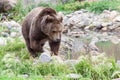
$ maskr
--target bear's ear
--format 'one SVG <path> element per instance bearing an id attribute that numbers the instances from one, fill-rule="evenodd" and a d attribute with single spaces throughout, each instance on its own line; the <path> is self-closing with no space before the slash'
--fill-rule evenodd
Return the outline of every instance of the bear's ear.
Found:
<path id="1" fill-rule="evenodd" d="M 56 11 L 54 9 L 50 8 L 45 8 L 40 12 L 39 17 L 40 17 L 53 14 L 56 14 Z"/>
<path id="2" fill-rule="evenodd" d="M 54 17 L 49 15 L 47 15 L 46 18 L 45 22 L 47 23 L 52 22 L 54 21 Z"/>
<path id="3" fill-rule="evenodd" d="M 59 17 L 58 21 L 59 20 L 61 23 L 63 21 L 63 17 Z"/>
<path id="4" fill-rule="evenodd" d="M 63 13 L 59 12 L 57 15 L 59 16 L 57 17 L 60 22 L 64 21 L 63 20 Z"/>

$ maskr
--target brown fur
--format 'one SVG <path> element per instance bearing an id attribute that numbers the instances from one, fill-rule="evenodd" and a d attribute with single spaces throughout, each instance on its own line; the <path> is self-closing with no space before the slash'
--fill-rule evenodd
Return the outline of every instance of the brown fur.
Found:
<path id="1" fill-rule="evenodd" d="M 37 52 L 43 52 L 43 47 L 46 41 L 47 41 L 48 39 L 49 43 L 52 53 L 55 53 L 53 54 L 58 55 L 58 52 L 61 40 L 61 34 L 63 25 L 62 22 L 62 17 L 57 14 L 56 11 L 50 8 L 39 7 L 34 9 L 29 13 L 28 14 L 23 22 L 22 26 L 22 30 L 23 36 L 26 42 L 27 47 L 32 56 L 35 57 L 37 56 Z"/>

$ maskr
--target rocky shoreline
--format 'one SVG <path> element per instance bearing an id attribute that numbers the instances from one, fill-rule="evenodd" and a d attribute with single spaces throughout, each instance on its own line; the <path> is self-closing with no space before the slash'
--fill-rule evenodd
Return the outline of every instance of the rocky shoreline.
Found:
<path id="1" fill-rule="evenodd" d="M 103 13 L 99 14 L 90 13 L 89 11 L 82 9 L 66 15 L 64 15 L 64 17 L 63 22 L 65 27 L 63 33 L 61 46 L 60 50 L 60 54 L 64 56 L 66 56 L 67 59 L 69 55 L 70 58 L 78 58 L 78 56 L 81 55 L 77 53 L 87 54 L 85 53 L 90 53 L 96 55 L 100 53 L 100 51 L 98 47 L 96 45 L 97 42 L 104 41 L 110 41 L 114 44 L 119 44 L 120 42 L 120 34 L 119 36 L 120 30 L 120 13 L 116 11 L 114 11 L 104 10 Z M 1 29 L 0 34 L 0 46 L 8 44 L 6 42 L 7 38 L 9 41 L 9 39 L 13 40 L 15 38 L 20 37 L 22 39 L 21 29 L 21 25 L 18 23 L 14 21 L 4 21 L 0 22 Z M 49 48 L 46 43 L 45 47 L 49 50 Z"/>

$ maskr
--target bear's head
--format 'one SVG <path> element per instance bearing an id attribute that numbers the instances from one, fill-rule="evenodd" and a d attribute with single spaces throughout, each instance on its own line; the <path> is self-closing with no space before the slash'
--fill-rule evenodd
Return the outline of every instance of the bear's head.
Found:
<path id="1" fill-rule="evenodd" d="M 42 17 L 40 23 L 41 26 L 40 27 L 42 32 L 47 35 L 49 39 L 53 41 L 58 42 L 61 40 L 61 35 L 63 27 L 62 18 L 62 16 L 61 16 L 54 11 L 53 9 L 49 8 L 45 8 L 41 13 L 40 17 L 41 15 Z"/>

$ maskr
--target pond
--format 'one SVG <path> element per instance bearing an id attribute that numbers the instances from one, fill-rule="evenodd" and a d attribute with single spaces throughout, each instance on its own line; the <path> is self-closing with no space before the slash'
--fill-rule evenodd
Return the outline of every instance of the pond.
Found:
<path id="1" fill-rule="evenodd" d="M 101 52 L 105 52 L 108 57 L 112 57 L 116 59 L 116 60 L 120 60 L 120 43 L 118 44 L 113 44 L 112 42 L 108 41 L 103 41 L 99 42 L 96 44 L 100 50 Z"/>

